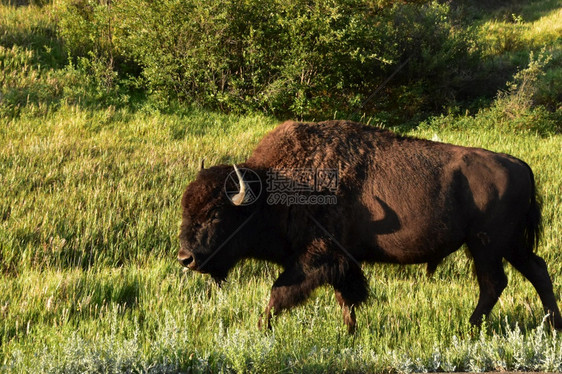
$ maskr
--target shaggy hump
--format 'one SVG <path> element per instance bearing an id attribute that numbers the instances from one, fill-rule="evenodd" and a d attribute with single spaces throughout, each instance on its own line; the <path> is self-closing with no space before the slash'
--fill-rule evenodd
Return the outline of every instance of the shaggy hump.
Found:
<path id="1" fill-rule="evenodd" d="M 304 123 L 288 121 L 280 125 L 265 136 L 246 163 L 251 167 L 306 168 L 328 168 L 339 167 L 343 175 L 352 167 L 364 163 L 368 154 L 374 152 L 376 147 L 380 144 L 382 138 L 396 138 L 397 136 L 390 132 L 347 121 L 329 121 L 317 123 Z"/>

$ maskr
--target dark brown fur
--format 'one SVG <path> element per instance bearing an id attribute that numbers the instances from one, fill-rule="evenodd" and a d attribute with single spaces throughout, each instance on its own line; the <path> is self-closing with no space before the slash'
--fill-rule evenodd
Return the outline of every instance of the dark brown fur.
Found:
<path id="1" fill-rule="evenodd" d="M 403 264 L 428 263 L 428 271 L 434 271 L 442 259 L 466 243 L 473 258 L 480 289 L 479 302 L 469 321 L 477 325 L 491 310 L 508 282 L 501 262 L 505 258 L 533 283 L 555 328 L 562 328 L 562 319 L 554 295 L 551 281 L 544 261 L 533 252 L 540 235 L 540 207 L 536 199 L 533 172 L 524 162 L 506 154 L 399 136 L 391 132 L 346 121 L 330 121 L 319 123 L 285 122 L 265 136 L 246 163 L 239 166 L 254 170 L 265 184 L 268 170 L 337 169 L 339 174 L 336 205 L 269 205 L 265 190 L 255 204 L 235 207 L 222 191 L 227 174 L 232 171 L 232 166 L 222 165 L 202 170 L 195 181 L 188 186 L 182 199 L 183 217 L 180 236 L 181 248 L 178 258 L 185 266 L 208 273 L 220 282 L 240 259 L 252 257 L 282 264 L 284 270 L 274 284 L 266 311 L 264 325 L 269 327 L 270 315 L 304 302 L 315 288 L 324 284 L 332 284 L 349 330 L 355 330 L 354 308 L 366 300 L 368 294 L 367 283 L 360 266 L 362 262 L 386 262 Z"/>

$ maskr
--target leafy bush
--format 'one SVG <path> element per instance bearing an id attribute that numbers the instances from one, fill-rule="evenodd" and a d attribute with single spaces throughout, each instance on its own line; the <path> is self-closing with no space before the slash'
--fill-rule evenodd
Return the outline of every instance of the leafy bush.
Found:
<path id="1" fill-rule="evenodd" d="M 75 58 L 68 58 L 56 31 L 55 17 L 50 6 L 39 7 L 35 6 L 5 7 L 0 10 L 6 21 L 0 24 L 0 116 L 17 117 L 23 114 L 30 116 L 42 116 L 65 103 L 70 104 L 80 103 L 96 106 L 120 105 L 128 102 L 130 93 L 122 89 L 124 80 L 118 77 L 114 67 L 114 60 L 111 54 L 93 52 L 108 49 L 103 47 L 95 49 L 91 46 L 75 52 Z M 84 38 L 74 35 L 73 37 L 82 43 Z"/>
<path id="2" fill-rule="evenodd" d="M 530 54 L 528 66 L 516 73 L 505 91 L 500 91 L 496 100 L 491 108 L 491 112 L 495 114 L 499 119 L 498 123 L 507 127 L 513 130 L 530 130 L 545 134 L 560 132 L 562 129 L 560 120 L 562 113 L 560 110 L 551 112 L 541 105 L 537 105 L 536 101 L 539 90 L 540 80 L 545 74 L 545 67 L 552 60 L 552 56 L 544 49 L 536 56 L 531 50 Z"/>
<path id="3" fill-rule="evenodd" d="M 555 85 L 551 85 L 550 90 L 544 88 L 561 71 L 554 69 L 550 70 L 546 74 L 545 69 L 553 57 L 543 49 L 536 55 L 531 50 L 527 66 L 516 72 L 508 83 L 506 88 L 498 92 L 495 99 L 488 108 L 481 109 L 475 115 L 451 113 L 447 116 L 434 117 L 422 123 L 422 127 L 436 128 L 453 127 L 464 129 L 477 128 L 485 128 L 490 129 L 495 128 L 512 132 L 531 132 L 547 136 L 562 132 L 562 107 L 556 107 L 554 100 L 560 92 Z"/>
<path id="4" fill-rule="evenodd" d="M 156 95 L 166 100 L 172 97 L 227 111 L 261 110 L 268 113 L 289 114 L 308 117 L 336 110 L 350 111 L 361 109 L 366 98 L 404 61 L 409 59 L 409 66 L 396 81 L 397 92 L 402 94 L 405 86 L 416 82 L 412 89 L 416 97 L 421 90 L 421 100 L 407 102 L 413 111 L 436 105 L 451 96 L 462 74 L 457 74 L 478 54 L 471 48 L 470 35 L 454 26 L 450 20 L 448 6 L 434 2 L 421 1 L 409 3 L 357 0 L 332 1 L 302 0 L 279 1 L 275 0 L 211 0 L 203 2 L 192 0 L 135 1 L 65 0 L 60 9 L 60 33 L 71 54 L 85 56 L 89 52 L 115 58 L 118 71 L 136 72 L 140 65 L 146 86 Z"/>
<path id="5" fill-rule="evenodd" d="M 66 49 L 74 56 L 85 56 L 90 52 L 94 52 L 98 55 L 113 55 L 112 20 L 110 1 L 72 0 L 61 2 L 58 10 L 59 14 L 58 28 L 59 34 L 65 42 Z"/>
<path id="6" fill-rule="evenodd" d="M 507 90 L 499 92 L 496 106 L 502 106 L 506 114 L 512 117 L 516 117 L 522 112 L 529 110 L 534 105 L 534 97 L 537 91 L 537 82 L 540 77 L 544 75 L 544 67 L 551 61 L 552 57 L 546 53 L 544 48 L 535 59 L 533 51 L 530 52 L 528 66 L 515 74 L 512 82 L 508 82 Z"/>

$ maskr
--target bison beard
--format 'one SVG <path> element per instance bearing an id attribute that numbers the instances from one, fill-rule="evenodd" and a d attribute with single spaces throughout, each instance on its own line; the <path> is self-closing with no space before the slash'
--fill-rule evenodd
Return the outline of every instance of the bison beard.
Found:
<path id="1" fill-rule="evenodd" d="M 440 261 L 466 243 L 473 258 L 480 291 L 478 303 L 469 321 L 477 325 L 490 313 L 507 283 L 502 260 L 507 260 L 533 284 L 554 327 L 562 330 L 562 320 L 545 262 L 533 252 L 539 240 L 541 224 L 540 205 L 536 198 L 534 175 L 527 164 L 511 156 L 476 148 L 470 148 L 400 136 L 390 132 L 347 121 L 328 121 L 320 123 L 285 122 L 268 134 L 259 144 L 249 159 L 238 168 L 226 165 L 202 169 L 183 194 L 179 262 L 190 269 L 209 274 L 219 282 L 238 261 L 245 258 L 255 258 L 279 263 L 284 269 L 272 287 L 271 297 L 259 326 L 270 327 L 271 315 L 304 302 L 315 288 L 326 283 L 333 287 L 349 331 L 354 332 L 356 324 L 354 309 L 366 300 L 368 293 L 367 281 L 361 269 L 361 263 L 383 262 L 404 264 L 427 263 L 429 272 L 434 271 Z M 244 179 L 242 168 L 251 169 L 265 182 L 271 170 L 315 170 L 338 169 L 337 205 L 285 205 L 268 203 L 268 191 L 263 192 L 255 202 L 248 204 L 248 194 L 258 195 Z M 230 198 L 224 193 L 225 179 L 235 170 L 240 191 Z M 326 189 L 319 188 L 309 193 L 326 194 Z"/>

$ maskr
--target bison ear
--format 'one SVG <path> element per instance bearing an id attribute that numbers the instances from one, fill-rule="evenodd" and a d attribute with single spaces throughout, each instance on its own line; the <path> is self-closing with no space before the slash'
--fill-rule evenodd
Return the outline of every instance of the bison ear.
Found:
<path id="1" fill-rule="evenodd" d="M 231 201 L 232 201 L 234 205 L 238 206 L 242 205 L 245 201 L 246 196 L 247 186 L 246 182 L 244 180 L 240 171 L 234 163 L 233 165 L 234 169 L 238 178 L 239 183 L 240 187 L 240 191 L 236 195 L 232 196 Z"/>

